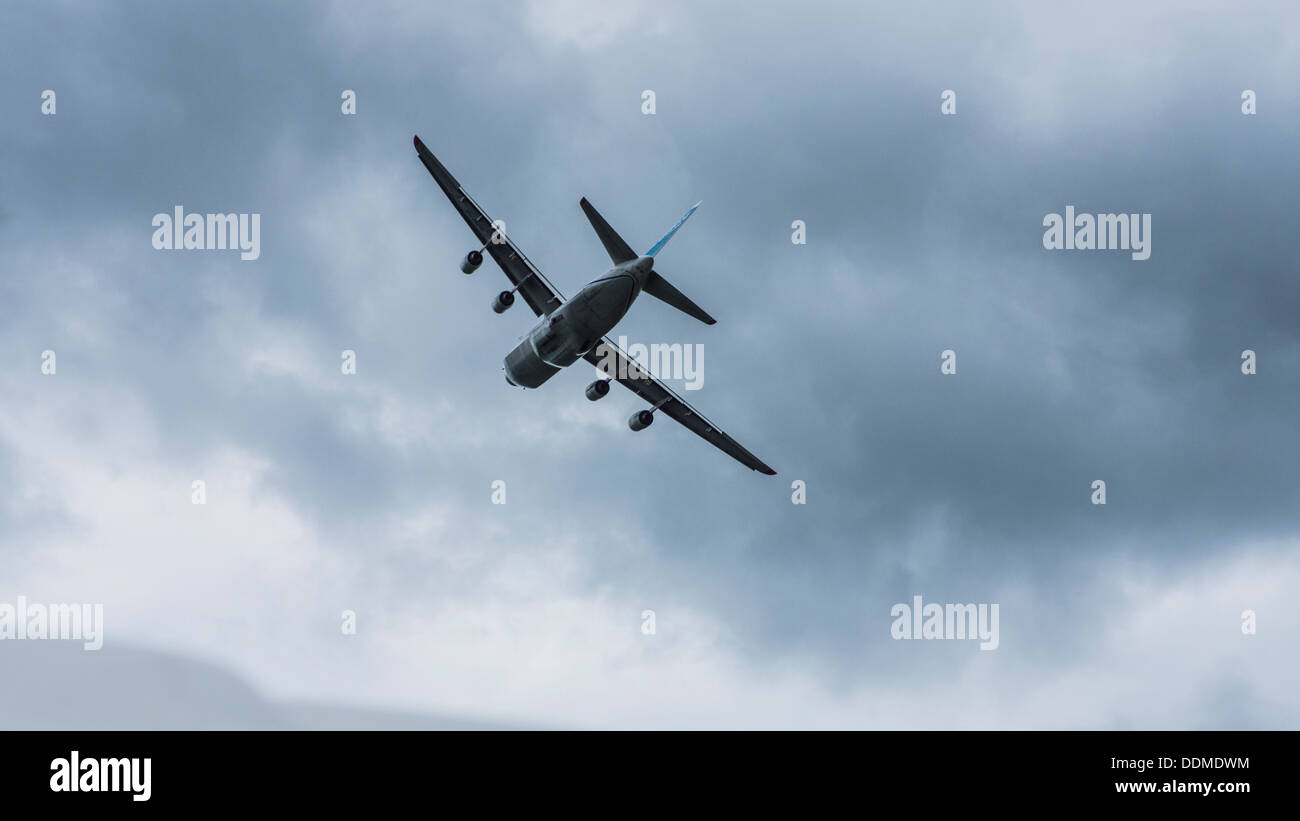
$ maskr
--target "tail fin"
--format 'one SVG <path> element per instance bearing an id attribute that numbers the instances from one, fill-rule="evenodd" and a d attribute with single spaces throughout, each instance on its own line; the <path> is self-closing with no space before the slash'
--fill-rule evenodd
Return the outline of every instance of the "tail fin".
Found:
<path id="1" fill-rule="evenodd" d="M 581 206 L 615 265 L 639 258 L 631 248 L 614 230 L 594 208 L 584 196 L 580 201 Z"/>
<path id="2" fill-rule="evenodd" d="M 685 222 L 698 208 L 702 204 L 702 200 L 690 208 L 668 232 L 653 246 L 645 254 L 652 257 L 657 255 L 668 242 L 676 232 Z"/>

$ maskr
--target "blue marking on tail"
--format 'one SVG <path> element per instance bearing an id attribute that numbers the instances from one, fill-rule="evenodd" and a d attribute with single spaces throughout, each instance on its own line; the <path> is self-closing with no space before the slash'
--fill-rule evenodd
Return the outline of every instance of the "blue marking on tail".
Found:
<path id="1" fill-rule="evenodd" d="M 677 231 L 696 210 L 702 204 L 702 200 L 690 208 L 666 234 L 646 252 L 646 256 L 654 257 L 667 243 Z"/>

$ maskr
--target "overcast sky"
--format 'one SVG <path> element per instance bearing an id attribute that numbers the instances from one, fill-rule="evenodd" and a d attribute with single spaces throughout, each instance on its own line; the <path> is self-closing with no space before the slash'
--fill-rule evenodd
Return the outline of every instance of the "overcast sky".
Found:
<path id="1" fill-rule="evenodd" d="M 534 726 L 687 727 L 1295 728 L 1300 725 L 1300 403 L 1296 208 L 1300 205 L 1300 10 L 1287 3 L 1128 4 L 726 4 L 569 1 L 467 6 L 427 3 L 6 4 L 0 27 L 0 600 L 103 603 L 106 648 L 141 648 L 139 658 L 173 657 L 219 668 L 265 698 Z M 577 204 L 584 194 L 635 248 L 647 248 L 696 200 L 705 203 L 659 258 L 658 270 L 719 320 L 709 328 L 653 299 L 639 300 L 617 331 L 631 341 L 702 344 L 705 386 L 686 397 L 780 474 L 752 473 L 667 419 L 637 434 L 625 422 L 643 402 L 624 389 L 595 404 L 582 395 L 593 369 L 577 366 L 528 393 L 505 384 L 500 362 L 534 320 L 522 303 L 500 317 L 488 305 L 507 281 L 490 262 L 468 278 L 456 266 L 475 241 L 413 152 L 416 133 L 567 296 L 610 264 Z M 1001 643 L 891 640 L 891 606 L 911 599 L 999 604 Z M 1043 217 L 1070 206 L 1083 213 L 1151 213 L 1151 255 L 1043 249 Z M 180 205 L 188 212 L 260 213 L 261 253 L 154 250 L 152 217 Z M 87 653 L 49 667 L 52 677 L 94 667 Z M 356 351 L 357 374 L 340 373 L 341 351 Z M 940 373 L 941 351 L 956 351 L 957 373 Z M 356 115 L 341 113 L 342 90 L 356 91 Z M 1255 611 L 1258 634 L 1242 635 L 1242 611 Z M 1256 351 L 1257 374 L 1242 374 L 1242 350 Z M 956 115 L 940 113 L 943 90 L 956 92 Z M 192 481 L 206 482 L 206 505 L 191 504 Z M 807 244 L 791 243 L 792 221 L 806 222 Z M 41 114 L 43 90 L 56 91 L 56 114 Z M 806 482 L 807 504 L 791 504 L 793 481 Z M 1106 505 L 1092 505 L 1094 479 L 1106 481 Z M 343 610 L 357 613 L 356 635 L 340 630 Z M 492 505 L 493 481 L 506 482 L 507 504 Z M 21 708 L 5 703 L 0 721 L 18 725 Z M 41 373 L 44 350 L 57 353 L 57 373 Z M 1257 114 L 1242 114 L 1244 89 L 1256 93 Z M 642 634 L 644 609 L 655 610 L 656 634 Z M 178 709 L 174 726 L 207 724 Z M 277 726 L 272 710 L 242 721 Z"/>

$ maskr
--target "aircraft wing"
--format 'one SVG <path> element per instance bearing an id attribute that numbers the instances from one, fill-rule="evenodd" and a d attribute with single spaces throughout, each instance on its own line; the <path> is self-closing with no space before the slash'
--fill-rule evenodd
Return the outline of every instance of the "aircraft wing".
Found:
<path id="1" fill-rule="evenodd" d="M 771 476 L 777 473 L 703 416 L 668 387 L 650 374 L 609 339 L 605 339 L 584 356 L 588 362 L 602 369 L 617 368 L 608 375 L 647 401 L 660 412 L 667 415 L 749 468 Z"/>
<path id="2" fill-rule="evenodd" d="M 507 236 L 500 235 L 493 242 L 493 221 L 422 142 L 416 135 L 414 145 L 422 162 L 481 243 L 486 245 L 485 249 L 498 264 L 536 315 L 551 314 L 563 301 L 563 297 L 541 272 Z"/>

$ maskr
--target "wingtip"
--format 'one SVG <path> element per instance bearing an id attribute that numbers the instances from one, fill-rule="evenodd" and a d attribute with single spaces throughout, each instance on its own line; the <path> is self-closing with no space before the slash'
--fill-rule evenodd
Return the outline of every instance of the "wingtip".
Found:
<path id="1" fill-rule="evenodd" d="M 414 135 L 413 140 L 413 144 L 417 151 L 426 151 L 427 149 L 421 140 L 418 135 Z"/>
<path id="2" fill-rule="evenodd" d="M 589 203 L 586 197 L 582 196 L 580 199 L 580 205 L 589 205 Z"/>
<path id="3" fill-rule="evenodd" d="M 777 472 L 769 467 L 759 471 L 767 475 L 773 476 L 778 474 Z"/>

